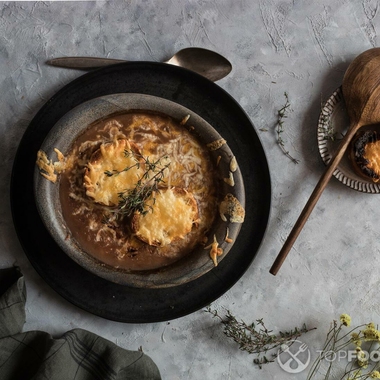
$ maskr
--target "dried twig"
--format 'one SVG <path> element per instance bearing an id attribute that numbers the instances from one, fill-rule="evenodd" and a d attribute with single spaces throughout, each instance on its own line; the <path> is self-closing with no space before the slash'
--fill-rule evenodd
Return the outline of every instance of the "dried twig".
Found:
<path id="1" fill-rule="evenodd" d="M 263 319 L 257 319 L 254 323 L 248 324 L 243 321 L 239 321 L 228 309 L 224 318 L 219 315 L 217 311 L 207 307 L 205 311 L 210 313 L 222 323 L 224 327 L 224 334 L 238 344 L 240 350 L 248 352 L 250 354 L 255 354 L 258 356 L 252 361 L 261 368 L 263 364 L 266 364 L 274 361 L 281 352 L 281 345 L 286 344 L 289 346 L 302 334 L 314 329 L 314 328 L 308 329 L 305 324 L 300 328 L 295 328 L 291 330 L 275 334 L 265 326 Z M 269 358 L 267 356 L 267 352 L 271 352 Z"/>
<path id="2" fill-rule="evenodd" d="M 282 134 L 284 131 L 283 126 L 285 117 L 286 118 L 287 117 L 286 112 L 290 106 L 289 97 L 288 99 L 288 94 L 285 92 L 284 94 L 286 101 L 284 106 L 279 110 L 278 111 L 277 115 L 278 117 L 276 125 L 277 141 L 277 142 L 281 149 L 284 153 L 289 159 L 296 164 L 298 164 L 299 160 L 292 157 L 287 149 L 285 148 L 285 144 L 283 139 L 282 138 Z"/>

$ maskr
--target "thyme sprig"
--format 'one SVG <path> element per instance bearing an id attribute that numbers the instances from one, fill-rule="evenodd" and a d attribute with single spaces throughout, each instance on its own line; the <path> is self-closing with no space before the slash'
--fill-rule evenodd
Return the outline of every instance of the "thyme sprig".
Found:
<path id="1" fill-rule="evenodd" d="M 105 171 L 104 174 L 110 177 L 127 171 L 135 167 L 139 170 L 141 166 L 145 170 L 133 188 L 118 193 L 119 201 L 117 208 L 113 211 L 118 215 L 123 216 L 130 216 L 136 211 L 144 215 L 153 208 L 151 205 L 147 205 L 147 201 L 152 198 L 153 205 L 155 201 L 154 194 L 158 192 L 161 184 L 164 183 L 164 171 L 170 166 L 170 162 L 162 164 L 163 159 L 168 159 L 168 155 L 164 155 L 155 160 L 151 161 L 149 157 L 132 151 L 124 150 L 125 157 L 133 157 L 136 162 L 132 165 L 119 170 Z"/>
<path id="2" fill-rule="evenodd" d="M 284 119 L 287 118 L 286 112 L 290 106 L 289 98 L 287 92 L 284 92 L 285 99 L 286 101 L 284 106 L 279 110 L 278 109 L 277 118 L 276 128 L 277 138 L 277 143 L 280 147 L 283 152 L 289 159 L 296 164 L 298 164 L 299 160 L 291 156 L 290 152 L 285 148 L 285 143 L 283 139 L 282 138 L 282 134 L 284 131 L 283 124 L 284 126 Z"/>
<path id="3" fill-rule="evenodd" d="M 224 326 L 223 333 L 228 337 L 238 344 L 240 350 L 248 352 L 250 354 L 256 354 L 257 357 L 252 362 L 262 368 L 263 364 L 274 362 L 276 358 L 282 351 L 281 346 L 285 344 L 289 347 L 301 335 L 316 328 L 307 328 L 305 324 L 300 328 L 295 328 L 291 330 L 275 334 L 265 326 L 263 319 L 257 319 L 254 323 L 248 324 L 242 320 L 240 321 L 227 309 L 225 316 L 221 317 L 217 311 L 207 307 L 205 311 L 212 314 L 213 317 L 219 319 Z M 271 353 L 268 358 L 267 353 Z"/>

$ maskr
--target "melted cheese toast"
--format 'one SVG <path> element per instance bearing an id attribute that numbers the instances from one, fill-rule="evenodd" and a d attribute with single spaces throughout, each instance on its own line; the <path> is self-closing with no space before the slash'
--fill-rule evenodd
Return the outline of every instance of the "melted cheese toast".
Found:
<path id="1" fill-rule="evenodd" d="M 87 166 L 84 176 L 84 185 L 86 189 L 86 194 L 96 202 L 108 206 L 113 206 L 118 204 L 119 200 L 119 193 L 134 188 L 144 170 L 138 165 L 136 165 L 138 161 L 135 155 L 125 153 L 138 152 L 138 149 L 134 143 L 126 139 L 116 139 L 112 142 L 104 143 L 100 145 L 99 149 L 94 152 Z"/>
<path id="2" fill-rule="evenodd" d="M 172 188 L 162 189 L 151 198 L 148 202 L 148 212 L 145 214 L 136 213 L 133 218 L 132 223 L 132 227 L 137 237 L 150 245 L 157 246 L 164 246 L 169 244 L 173 241 L 184 238 L 184 236 L 190 232 L 193 226 L 198 220 L 198 209 L 196 200 L 192 194 L 181 188 Z"/>
<path id="3" fill-rule="evenodd" d="M 365 148 L 365 151 L 364 158 L 370 163 L 367 165 L 370 170 L 372 170 L 378 177 L 380 173 L 380 141 L 375 141 L 377 142 L 368 143 Z M 380 178 L 372 178 L 373 182 L 378 182 Z"/>

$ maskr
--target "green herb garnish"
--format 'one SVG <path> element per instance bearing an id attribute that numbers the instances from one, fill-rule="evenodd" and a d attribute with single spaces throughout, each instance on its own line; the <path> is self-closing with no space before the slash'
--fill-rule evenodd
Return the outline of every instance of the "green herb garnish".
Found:
<path id="1" fill-rule="evenodd" d="M 159 192 L 159 186 L 166 181 L 164 181 L 164 171 L 170 166 L 170 162 L 166 164 L 161 163 L 161 159 L 166 159 L 169 157 L 165 155 L 152 162 L 147 155 L 147 157 L 132 151 L 124 150 L 125 157 L 132 157 L 135 159 L 136 163 L 119 171 L 118 170 L 106 171 L 103 173 L 109 177 L 128 171 L 135 166 L 138 169 L 143 166 L 144 172 L 133 188 L 122 192 L 118 193 L 119 201 L 118 205 L 114 212 L 119 215 L 124 216 L 131 216 L 135 211 L 145 215 L 152 207 L 146 203 L 153 195 L 153 204 L 155 201 L 154 194 Z"/>

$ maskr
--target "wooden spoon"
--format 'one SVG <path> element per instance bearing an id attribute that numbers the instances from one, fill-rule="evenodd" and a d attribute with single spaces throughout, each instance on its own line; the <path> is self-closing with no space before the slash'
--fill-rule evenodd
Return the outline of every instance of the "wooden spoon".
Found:
<path id="1" fill-rule="evenodd" d="M 276 275 L 298 236 L 331 177 L 334 171 L 341 160 L 351 140 L 360 127 L 380 122 L 380 48 L 374 48 L 366 51 L 355 58 L 349 66 L 343 78 L 342 89 L 345 102 L 350 120 L 350 125 L 348 130 L 341 142 L 337 150 L 329 162 L 324 173 L 320 179 L 283 246 L 269 272 Z"/>

